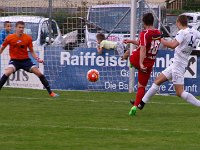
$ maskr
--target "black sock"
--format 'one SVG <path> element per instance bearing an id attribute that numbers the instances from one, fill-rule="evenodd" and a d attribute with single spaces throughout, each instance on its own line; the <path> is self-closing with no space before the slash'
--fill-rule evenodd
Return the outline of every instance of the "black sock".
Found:
<path id="1" fill-rule="evenodd" d="M 142 110 L 145 104 L 142 100 L 138 106 L 139 109 Z"/>
<path id="2" fill-rule="evenodd" d="M 1 89 L 7 80 L 8 78 L 9 77 L 4 74 L 1 78 L 0 83 L 0 89 Z"/>
<path id="3" fill-rule="evenodd" d="M 39 78 L 41 82 L 47 90 L 50 95 L 52 92 L 49 84 L 44 75 L 40 76 Z"/>

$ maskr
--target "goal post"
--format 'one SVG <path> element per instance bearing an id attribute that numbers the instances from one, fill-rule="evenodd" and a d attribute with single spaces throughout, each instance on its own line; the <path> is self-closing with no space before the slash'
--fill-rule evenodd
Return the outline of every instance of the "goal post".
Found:
<path id="1" fill-rule="evenodd" d="M 98 54 L 96 47 L 97 46 L 96 37 L 97 33 L 101 32 L 105 34 L 106 39 L 118 43 L 123 43 L 123 39 L 137 39 L 139 31 L 142 29 L 141 17 L 147 11 L 151 11 L 146 7 L 144 5 L 144 0 L 104 0 L 100 1 L 96 0 L 71 0 L 67 1 L 61 0 L 45 0 L 47 1 L 34 0 L 31 4 L 29 0 L 16 0 L 15 3 L 6 3 L 6 1 L 0 1 L 0 29 L 4 28 L 2 23 L 10 18 L 14 30 L 14 24 L 19 20 L 23 19 L 18 17 L 25 14 L 24 19 L 26 23 L 26 33 L 31 35 L 33 37 L 34 45 L 34 49 L 40 57 L 45 59 L 45 64 L 39 66 L 49 81 L 51 86 L 56 89 L 69 90 L 109 91 L 114 92 L 133 92 L 136 87 L 134 86 L 137 81 L 137 71 L 133 68 L 129 68 L 129 61 L 122 61 L 116 50 L 104 50 L 103 54 Z M 36 85 L 32 85 L 32 78 L 30 74 L 20 71 L 16 76 L 9 79 L 10 83 L 13 83 L 14 87 L 20 87 L 18 81 L 24 88 L 32 86 L 32 88 L 43 87 L 38 85 L 40 82 Z M 97 69 L 100 73 L 100 79 L 94 83 L 87 82 L 86 74 L 89 69 Z M 0 60 L 1 66 L 0 73 L 3 74 L 9 60 L 8 53 L 4 52 Z M 134 50 L 134 45 L 131 44 L 130 50 Z M 151 4 L 150 0 L 145 1 Z M 7 16 L 12 16 L 8 18 L 3 18 Z"/>
<path id="2" fill-rule="evenodd" d="M 131 10 L 130 25 L 131 23 L 130 28 L 130 37 L 131 39 L 135 39 L 136 37 L 136 27 L 137 21 L 136 17 L 137 7 L 137 0 L 131 0 Z M 129 93 L 130 93 L 134 92 L 134 88 L 135 74 L 135 69 L 134 67 L 130 67 L 129 69 L 130 73 L 129 78 Z M 135 47 L 132 43 L 130 46 L 130 56 L 132 52 Z"/>

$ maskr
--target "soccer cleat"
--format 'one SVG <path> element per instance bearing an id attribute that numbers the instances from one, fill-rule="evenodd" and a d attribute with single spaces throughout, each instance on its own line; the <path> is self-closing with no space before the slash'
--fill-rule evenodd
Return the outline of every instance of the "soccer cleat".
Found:
<path id="1" fill-rule="evenodd" d="M 52 97 L 59 97 L 59 95 L 53 92 L 49 95 Z"/>
<path id="2" fill-rule="evenodd" d="M 139 105 L 137 107 L 141 110 L 142 110 L 145 104 L 142 100 Z M 130 100 L 130 102 L 133 106 L 135 101 L 134 100 Z"/>
<path id="3" fill-rule="evenodd" d="M 135 101 L 135 100 L 131 99 L 130 102 L 133 106 Z"/>
<path id="4" fill-rule="evenodd" d="M 139 109 L 142 110 L 145 104 L 142 100 L 138 106 Z"/>
<path id="5" fill-rule="evenodd" d="M 135 106 L 133 106 L 129 112 L 130 117 L 131 116 L 136 115 L 137 107 Z"/>

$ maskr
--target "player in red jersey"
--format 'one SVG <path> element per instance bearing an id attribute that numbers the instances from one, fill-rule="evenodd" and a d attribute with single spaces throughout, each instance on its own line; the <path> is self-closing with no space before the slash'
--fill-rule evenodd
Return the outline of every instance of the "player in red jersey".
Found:
<path id="1" fill-rule="evenodd" d="M 154 20 L 152 13 L 145 13 L 143 17 L 144 30 L 141 33 L 140 31 L 139 39 L 138 41 L 134 40 L 124 40 L 124 43 L 131 43 L 136 45 L 139 47 L 135 50 L 134 50 L 130 56 L 130 64 L 134 66 L 137 70 L 138 68 L 138 88 L 135 101 L 131 101 L 133 105 L 129 113 L 129 115 L 135 115 L 136 113 L 137 107 L 140 103 L 145 93 L 145 88 L 147 84 L 150 77 L 155 60 L 158 48 L 159 48 L 161 38 L 161 34 L 159 30 L 154 28 L 153 26 Z"/>
<path id="2" fill-rule="evenodd" d="M 51 91 L 51 89 L 48 82 L 45 77 L 40 71 L 36 65 L 32 62 L 28 55 L 28 50 L 27 50 L 29 47 L 30 52 L 34 59 L 36 59 L 38 63 L 43 63 L 43 60 L 39 58 L 36 54 L 33 49 L 32 39 L 29 35 L 25 34 L 24 33 L 25 23 L 22 21 L 20 21 L 16 23 L 16 32 L 13 34 L 8 35 L 3 43 L 1 48 L 0 49 L 0 55 L 7 46 L 8 45 L 10 46 L 9 49 L 10 60 L 9 65 L 5 71 L 5 72 L 0 81 L 0 89 L 1 89 L 7 80 L 10 75 L 16 71 L 20 69 L 27 70 L 25 71 L 31 72 L 38 76 L 38 77 L 48 92 L 51 97 L 56 97 L 59 95 Z"/>

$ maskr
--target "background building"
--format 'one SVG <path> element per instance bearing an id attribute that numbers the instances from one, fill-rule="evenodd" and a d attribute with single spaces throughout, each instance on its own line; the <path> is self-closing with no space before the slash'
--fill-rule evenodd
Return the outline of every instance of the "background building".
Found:
<path id="1" fill-rule="evenodd" d="M 84 4 L 88 6 L 96 4 L 111 3 L 129 3 L 132 1 L 128 0 L 75 0 L 77 1 L 71 0 L 53 0 L 53 6 L 57 8 L 70 7 L 79 7 L 83 5 Z M 42 0 L 44 1 L 38 0 L 5 0 L 1 0 L 0 3 L 0 7 L 48 7 L 49 0 Z M 165 2 L 165 0 L 147 0 L 147 2 L 152 3 L 160 4 L 164 4 Z"/>
<path id="2" fill-rule="evenodd" d="M 200 11 L 200 6 L 199 8 L 200 4 L 200 1 L 198 0 L 166 0 L 166 5 L 168 9 L 173 10 L 188 10 L 193 11 L 191 10 L 196 11 Z"/>
<path id="3" fill-rule="evenodd" d="M 186 4 L 186 0 L 166 0 L 168 10 L 169 9 L 183 9 L 183 8 L 185 5 Z"/>

